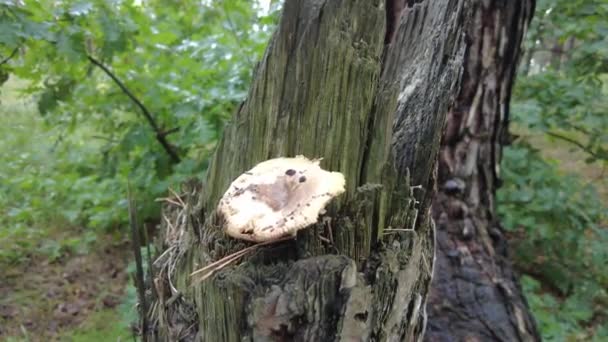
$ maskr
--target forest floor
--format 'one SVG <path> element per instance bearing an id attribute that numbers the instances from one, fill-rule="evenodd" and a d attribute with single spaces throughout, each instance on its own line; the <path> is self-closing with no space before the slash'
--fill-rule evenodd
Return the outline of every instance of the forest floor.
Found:
<path id="1" fill-rule="evenodd" d="M 99 237 L 95 245 L 86 253 L 68 253 L 53 261 L 45 256 L 34 256 L 21 263 L 10 265 L 2 265 L 2 280 L 0 284 L 0 341 L 111 341 L 130 340 L 131 334 L 121 315 L 121 311 L 130 308 L 121 308 L 127 283 L 127 266 L 131 250 L 127 241 L 116 242 L 113 237 Z M 53 238 L 64 238 L 65 232 Z"/>

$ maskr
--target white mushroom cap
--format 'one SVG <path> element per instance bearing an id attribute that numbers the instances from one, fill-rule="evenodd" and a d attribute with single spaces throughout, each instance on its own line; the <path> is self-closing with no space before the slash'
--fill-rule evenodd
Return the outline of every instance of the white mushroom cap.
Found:
<path id="1" fill-rule="evenodd" d="M 331 199 L 344 192 L 345 180 L 341 173 L 325 171 L 319 167 L 319 160 L 310 160 L 302 155 L 294 158 L 278 158 L 265 161 L 260 163 L 234 180 L 219 202 L 217 210 L 225 219 L 225 230 L 227 234 L 233 237 L 258 242 L 262 242 L 274 240 L 288 236 L 295 236 L 297 231 L 315 223 L 327 204 Z"/>

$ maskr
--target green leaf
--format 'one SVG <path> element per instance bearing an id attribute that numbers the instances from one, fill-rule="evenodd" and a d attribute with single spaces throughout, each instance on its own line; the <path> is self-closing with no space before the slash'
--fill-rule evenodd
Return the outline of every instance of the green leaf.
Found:
<path id="1" fill-rule="evenodd" d="M 84 36 L 82 32 L 76 29 L 71 32 L 62 31 L 57 37 L 57 51 L 61 54 L 67 57 L 68 61 L 75 62 L 79 61 L 84 59 L 86 55 L 84 45 Z"/>

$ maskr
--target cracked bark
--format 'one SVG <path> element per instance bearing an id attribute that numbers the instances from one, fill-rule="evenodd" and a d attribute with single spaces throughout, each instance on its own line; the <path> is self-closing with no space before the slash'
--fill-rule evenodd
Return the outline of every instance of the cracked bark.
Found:
<path id="1" fill-rule="evenodd" d="M 440 188 L 433 203 L 433 214 L 437 227 L 436 268 L 428 303 L 429 324 L 425 341 L 526 341 L 541 340 L 509 259 L 506 241 L 495 211 L 495 192 L 500 183 L 499 168 L 502 144 L 508 142 L 509 101 L 520 50 L 520 44 L 534 9 L 534 0 L 513 1 L 476 1 L 472 9 L 474 18 L 466 29 L 468 42 L 462 87 L 453 107 L 449 112 L 441 146 L 438 181 Z"/>

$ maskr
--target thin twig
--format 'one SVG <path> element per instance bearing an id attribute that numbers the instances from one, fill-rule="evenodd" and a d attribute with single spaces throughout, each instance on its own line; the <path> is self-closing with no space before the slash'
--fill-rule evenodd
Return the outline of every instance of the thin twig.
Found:
<path id="1" fill-rule="evenodd" d="M 170 203 L 183 209 L 187 206 L 186 205 L 179 195 L 173 190 L 174 189 L 169 188 L 169 191 L 174 195 L 177 200 L 177 203 L 173 198 L 169 197 L 156 198 L 155 200 L 156 202 L 160 202 L 164 201 Z"/>
<path id="2" fill-rule="evenodd" d="M 169 263 L 167 269 L 167 277 L 171 291 L 172 295 L 175 295 L 179 293 L 179 292 L 173 284 L 171 278 L 175 268 L 178 259 L 176 258 L 172 258 Z"/>
<path id="3" fill-rule="evenodd" d="M 403 228 L 401 229 L 385 229 L 382 231 L 382 235 L 396 234 L 404 232 L 410 232 L 415 234 L 416 236 L 417 234 L 417 233 L 415 229 L 409 228 Z"/>
<path id="4" fill-rule="evenodd" d="M 213 275 L 216 271 L 220 270 L 234 262 L 253 251 L 253 249 L 246 249 L 232 254 L 227 257 L 220 259 L 221 263 L 213 263 L 213 267 L 205 269 L 202 269 L 196 272 L 201 272 L 206 271 L 198 280 L 194 281 L 193 285 L 197 284 L 207 279 Z"/>
<path id="5" fill-rule="evenodd" d="M 181 204 L 168 197 L 164 197 L 162 198 L 157 198 L 156 197 L 155 202 L 160 202 L 164 201 L 170 203 L 179 207 L 183 208 Z"/>
<path id="6" fill-rule="evenodd" d="M 171 232 L 175 230 L 175 227 L 165 215 L 163 215 L 163 218 L 169 227 Z"/>
<path id="7" fill-rule="evenodd" d="M 203 281 L 208 278 L 212 275 L 217 271 L 222 269 L 232 263 L 236 261 L 242 257 L 258 248 L 263 246 L 280 242 L 288 240 L 293 239 L 292 235 L 287 237 L 281 238 L 276 240 L 261 242 L 243 249 L 239 251 L 232 253 L 216 261 L 211 263 L 200 269 L 195 271 L 190 274 L 191 277 L 198 274 L 203 273 L 201 277 L 192 284 L 194 285 Z"/>
<path id="8" fill-rule="evenodd" d="M 0 66 L 4 65 L 5 64 L 9 61 L 16 55 L 19 50 L 20 46 L 16 46 L 18 47 L 15 47 L 9 56 L 4 59 L 0 62 Z"/>
<path id="9" fill-rule="evenodd" d="M 178 131 L 179 131 L 180 127 L 174 127 L 174 128 L 164 131 L 160 133 L 161 136 L 165 136 L 165 137 L 169 135 Z"/>
<path id="10" fill-rule="evenodd" d="M 168 189 L 177 199 L 180 203 L 183 208 L 187 207 L 186 206 L 186 205 L 178 194 L 170 187 Z"/>
<path id="11" fill-rule="evenodd" d="M 92 135 L 91 138 L 96 139 L 107 141 L 113 143 L 118 143 L 118 140 L 108 137 L 97 135 Z"/>
<path id="12" fill-rule="evenodd" d="M 605 160 L 604 159 L 592 150 L 587 147 L 580 142 L 576 140 L 560 134 L 558 133 L 548 131 L 548 132 L 545 133 L 550 136 L 570 143 L 578 147 L 584 151 L 585 152 L 597 159 Z"/>
<path id="13" fill-rule="evenodd" d="M 93 64 L 98 67 L 118 85 L 121 90 L 130 98 L 141 111 L 143 116 L 144 116 L 155 133 L 157 141 L 161 144 L 174 163 L 179 163 L 181 159 L 173 147 L 166 139 L 167 133 L 162 130 L 148 109 L 143 104 L 105 65 L 91 56 L 87 55 L 88 60 Z"/>
<path id="14" fill-rule="evenodd" d="M 171 246 L 166 250 L 159 256 L 156 259 L 153 263 L 154 265 L 158 265 L 159 262 L 169 253 L 174 249 L 176 248 L 175 246 Z"/>
<path id="15" fill-rule="evenodd" d="M 320 234 L 318 234 L 318 238 L 323 242 L 328 243 L 326 244 L 331 244 L 331 241 L 327 238 L 324 237 Z"/>
<path id="16" fill-rule="evenodd" d="M 218 260 L 207 265 L 206 266 L 191 273 L 190 276 L 193 276 L 206 271 L 216 268 L 216 266 L 224 264 L 228 261 L 235 260 L 239 257 L 244 255 L 258 247 L 258 245 L 255 245 L 248 247 L 238 251 L 230 254 Z"/>
<path id="17" fill-rule="evenodd" d="M 136 265 L 136 275 L 135 277 L 139 300 L 142 308 L 141 314 L 142 312 L 142 338 L 144 342 L 147 342 L 147 305 L 145 295 L 143 264 L 140 246 L 140 236 L 137 218 L 136 205 L 131 192 L 130 183 L 127 184 L 129 220 L 132 236 L 132 246 L 135 257 Z"/>

